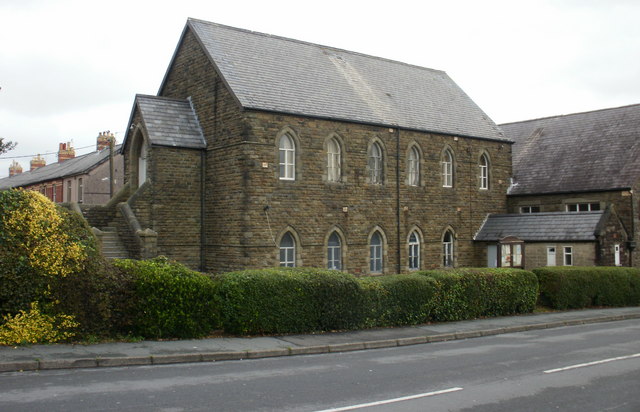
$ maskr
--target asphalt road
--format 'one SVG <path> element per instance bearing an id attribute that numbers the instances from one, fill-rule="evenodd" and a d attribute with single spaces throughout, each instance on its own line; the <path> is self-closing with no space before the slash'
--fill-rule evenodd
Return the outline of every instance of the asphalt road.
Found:
<path id="1" fill-rule="evenodd" d="M 0 411 L 327 411 L 359 410 L 364 411 L 550 411 L 640 411 L 640 320 L 623 321 L 531 331 L 464 340 L 356 352 L 209 363 L 11 373 L 0 374 Z"/>

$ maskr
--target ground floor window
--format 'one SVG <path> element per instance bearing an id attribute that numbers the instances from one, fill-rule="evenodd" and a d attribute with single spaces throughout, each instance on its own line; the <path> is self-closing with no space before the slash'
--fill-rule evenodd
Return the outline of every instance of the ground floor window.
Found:
<path id="1" fill-rule="evenodd" d="M 290 233 L 287 232 L 281 239 L 279 248 L 280 254 L 280 266 L 287 267 L 295 267 L 295 241 Z"/>
<path id="2" fill-rule="evenodd" d="M 443 267 L 454 267 L 454 237 L 452 232 L 449 229 L 444 235 L 442 244 L 443 248 Z"/>
<path id="3" fill-rule="evenodd" d="M 370 273 L 382 273 L 383 263 L 383 246 L 382 237 L 379 232 L 376 231 L 371 237 L 370 244 Z"/>
<path id="4" fill-rule="evenodd" d="M 420 243 L 418 235 L 414 230 L 411 234 L 409 238 L 409 270 L 420 270 Z"/>
<path id="5" fill-rule="evenodd" d="M 500 265 L 502 267 L 522 267 L 523 265 L 522 261 L 523 253 L 523 243 L 514 243 L 512 244 L 502 244 L 500 250 L 501 254 Z"/>
<path id="6" fill-rule="evenodd" d="M 573 265 L 572 248 L 571 246 L 566 246 L 563 248 L 564 266 L 571 266 Z"/>
<path id="7" fill-rule="evenodd" d="M 341 241 L 339 235 L 334 231 L 329 238 L 328 242 L 327 251 L 327 256 L 328 268 L 336 270 L 342 270 L 341 255 Z"/>

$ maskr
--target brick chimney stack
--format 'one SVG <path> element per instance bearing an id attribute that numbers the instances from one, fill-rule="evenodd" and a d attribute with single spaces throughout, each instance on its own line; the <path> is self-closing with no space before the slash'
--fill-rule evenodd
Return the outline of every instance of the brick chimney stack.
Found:
<path id="1" fill-rule="evenodd" d="M 58 162 L 61 163 L 67 160 L 71 159 L 75 157 L 75 150 L 72 146 L 70 142 L 66 142 L 68 143 L 60 143 L 59 146 L 58 158 Z"/>
<path id="2" fill-rule="evenodd" d="M 109 147 L 110 141 L 112 139 L 113 139 L 115 144 L 115 138 L 114 134 L 109 131 L 99 133 L 97 140 L 97 150 L 100 151 L 104 149 Z"/>
<path id="3" fill-rule="evenodd" d="M 22 173 L 23 170 L 19 163 L 17 163 L 14 159 L 13 161 L 9 168 L 9 177 L 11 177 Z"/>
<path id="4" fill-rule="evenodd" d="M 30 171 L 37 169 L 46 165 L 46 160 L 39 155 L 41 154 L 39 154 L 31 160 L 30 165 Z"/>

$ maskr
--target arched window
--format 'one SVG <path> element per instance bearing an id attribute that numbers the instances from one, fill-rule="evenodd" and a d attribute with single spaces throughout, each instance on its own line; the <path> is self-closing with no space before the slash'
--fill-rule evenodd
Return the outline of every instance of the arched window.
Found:
<path id="1" fill-rule="evenodd" d="M 370 242 L 370 273 L 382 273 L 383 269 L 383 240 L 380 232 L 376 231 L 371 237 Z"/>
<path id="2" fill-rule="evenodd" d="M 370 184 L 382 184 L 383 178 L 383 152 L 381 147 L 379 143 L 375 142 L 370 146 L 368 157 L 369 179 Z"/>
<path id="3" fill-rule="evenodd" d="M 340 237 L 337 232 L 334 231 L 330 236 L 328 240 L 327 251 L 327 265 L 328 269 L 342 270 L 342 254 L 341 241 Z"/>
<path id="4" fill-rule="evenodd" d="M 420 269 L 420 239 L 418 233 L 414 230 L 410 235 L 408 244 L 409 248 L 409 270 L 416 270 Z"/>
<path id="5" fill-rule="evenodd" d="M 489 189 L 489 161 L 486 154 L 482 154 L 480 158 L 479 165 L 480 172 L 479 177 L 479 188 L 485 190 Z"/>
<path id="6" fill-rule="evenodd" d="M 340 146 L 338 142 L 335 138 L 331 138 L 327 144 L 327 180 L 335 182 L 340 181 L 341 175 L 341 151 Z"/>
<path id="7" fill-rule="evenodd" d="M 279 144 L 279 176 L 281 180 L 295 180 L 295 144 L 293 138 L 287 133 L 280 137 Z"/>
<path id="8" fill-rule="evenodd" d="M 408 157 L 407 171 L 408 177 L 408 184 L 411 186 L 419 186 L 419 175 L 420 169 L 419 171 L 420 164 L 419 162 L 420 158 L 420 154 L 417 148 L 415 146 L 411 148 Z"/>
<path id="9" fill-rule="evenodd" d="M 448 149 L 443 152 L 441 163 L 442 171 L 442 187 L 453 187 L 453 155 L 449 149 Z"/>
<path id="10" fill-rule="evenodd" d="M 447 230 L 444 235 L 442 244 L 443 248 L 443 267 L 454 267 L 454 236 L 451 230 Z"/>
<path id="11" fill-rule="evenodd" d="M 289 267 L 295 267 L 295 241 L 291 233 L 287 232 L 282 238 L 280 242 L 279 250 L 280 256 L 280 266 Z"/>

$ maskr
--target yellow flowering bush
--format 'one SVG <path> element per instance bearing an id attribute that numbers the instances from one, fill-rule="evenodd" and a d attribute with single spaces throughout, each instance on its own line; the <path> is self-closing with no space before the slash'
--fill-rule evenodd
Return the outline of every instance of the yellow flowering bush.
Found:
<path id="1" fill-rule="evenodd" d="M 67 233 L 62 230 L 63 220 L 54 204 L 41 194 L 33 191 L 9 191 L 5 196 L 7 201 L 0 203 L 2 210 L 0 229 L 2 239 L 0 246 L 5 249 L 1 254 L 19 254 L 23 261 L 41 274 L 47 276 L 64 276 L 79 269 L 86 256 L 80 243 L 71 241 Z"/>
<path id="2" fill-rule="evenodd" d="M 59 314 L 53 316 L 42 313 L 37 302 L 33 302 L 29 311 L 21 310 L 15 316 L 7 315 L 3 317 L 4 324 L 0 326 L 0 345 L 14 345 L 44 343 L 53 343 L 68 339 L 75 335 L 73 329 L 78 328 L 78 323 L 74 321 L 74 317 L 69 315 Z"/>

